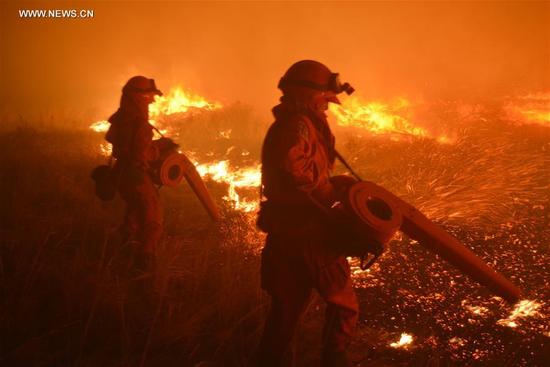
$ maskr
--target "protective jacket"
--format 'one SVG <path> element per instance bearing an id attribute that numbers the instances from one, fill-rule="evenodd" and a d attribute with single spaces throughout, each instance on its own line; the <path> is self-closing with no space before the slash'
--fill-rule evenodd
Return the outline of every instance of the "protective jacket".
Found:
<path id="1" fill-rule="evenodd" d="M 301 315 L 307 306 L 313 289 L 317 290 L 327 304 L 326 318 L 323 336 L 323 366 L 338 366 L 346 364 L 332 363 L 333 359 L 344 353 L 352 334 L 357 320 L 358 306 L 350 277 L 350 269 L 345 257 L 337 250 L 327 234 L 326 213 L 318 207 L 329 208 L 335 199 L 335 190 L 329 179 L 335 159 L 334 146 L 335 142 L 324 113 L 313 113 L 284 102 L 272 109 L 276 120 L 265 137 L 262 154 L 262 170 L 263 192 L 267 200 L 262 203 L 257 225 L 268 233 L 262 255 L 261 274 L 262 286 L 272 297 L 271 308 L 258 350 L 258 366 L 282 366 L 291 339 Z"/>
<path id="2" fill-rule="evenodd" d="M 108 120 L 112 123 L 105 139 L 113 144 L 113 157 L 117 159 L 114 170 L 117 177 L 118 191 L 127 205 L 123 231 L 125 236 L 130 239 L 134 239 L 141 243 L 143 251 L 148 254 L 153 254 L 162 233 L 163 215 L 158 193 L 149 174 L 150 163 L 158 157 L 158 150 L 153 143 L 153 128 L 147 120 L 147 113 L 135 108 L 121 108 Z"/>
<path id="3" fill-rule="evenodd" d="M 269 233 L 290 232 L 311 227 L 320 224 L 323 214 L 319 204 L 327 208 L 336 200 L 333 186 L 329 180 L 335 159 L 334 146 L 335 140 L 324 113 L 315 113 L 298 109 L 290 104 L 282 103 L 272 109 L 276 120 L 268 130 L 262 150 L 262 180 L 263 194 L 267 200 L 262 206 L 258 224 L 260 228 Z"/>
<path id="4" fill-rule="evenodd" d="M 150 162 L 157 158 L 157 152 L 153 143 L 153 128 L 149 123 L 146 116 L 142 116 L 138 113 L 120 109 L 108 119 L 111 124 L 105 139 L 113 145 L 113 156 L 119 163 L 147 169 Z"/>

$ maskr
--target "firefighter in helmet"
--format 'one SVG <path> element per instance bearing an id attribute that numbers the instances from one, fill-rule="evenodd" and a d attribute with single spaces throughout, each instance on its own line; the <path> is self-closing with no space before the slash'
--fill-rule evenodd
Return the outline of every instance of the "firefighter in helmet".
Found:
<path id="1" fill-rule="evenodd" d="M 337 200 L 336 189 L 330 180 L 335 156 L 335 140 L 325 114 L 329 103 L 340 103 L 336 95 L 342 92 L 352 94 L 353 88 L 347 83 L 341 85 L 338 75 L 319 62 L 310 60 L 303 60 L 292 65 L 280 80 L 278 87 L 283 94 L 278 105 L 272 109 L 275 121 L 268 130 L 262 149 L 262 191 L 264 197 L 258 219 L 258 226 L 267 234 L 266 243 L 263 251 L 261 268 L 262 286 L 271 297 L 271 306 L 257 354 L 259 366 L 279 366 L 284 364 L 285 354 L 300 317 L 310 301 L 311 292 L 315 289 L 327 304 L 323 333 L 322 366 L 349 366 L 346 350 L 355 327 L 358 315 L 358 304 L 351 282 L 349 265 L 344 255 L 336 249 L 327 232 L 331 208 Z"/>
<path id="2" fill-rule="evenodd" d="M 105 139 L 112 144 L 112 155 L 116 160 L 114 170 L 119 193 L 127 205 L 124 223 L 122 227 L 123 237 L 127 240 L 132 240 L 138 242 L 139 248 L 135 249 L 137 266 L 140 270 L 151 271 L 154 263 L 154 251 L 162 233 L 163 217 L 158 193 L 149 173 L 151 163 L 158 158 L 158 150 L 153 141 L 153 128 L 148 119 L 148 106 L 153 102 L 156 95 L 163 95 L 157 88 L 154 80 L 141 76 L 134 76 L 123 86 L 119 109 L 109 118 L 110 126 Z"/>

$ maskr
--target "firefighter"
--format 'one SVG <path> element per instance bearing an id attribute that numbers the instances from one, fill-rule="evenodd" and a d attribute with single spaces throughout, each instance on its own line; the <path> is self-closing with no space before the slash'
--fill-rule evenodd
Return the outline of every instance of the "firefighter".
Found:
<path id="1" fill-rule="evenodd" d="M 336 95 L 344 91 L 350 94 L 354 91 L 348 83 L 341 84 L 337 75 L 320 62 L 305 59 L 292 65 L 280 80 L 278 87 L 283 93 L 279 104 L 272 109 L 275 121 L 268 130 L 262 149 L 262 193 L 266 200 L 262 202 L 257 225 L 268 234 L 262 254 L 261 275 L 262 287 L 271 297 L 271 306 L 257 353 L 258 366 L 277 366 L 284 365 L 286 353 L 300 317 L 308 305 L 312 291 L 316 290 L 326 303 L 326 310 L 322 341 L 322 366 L 349 366 L 346 350 L 352 336 L 358 316 L 358 303 L 351 282 L 349 265 L 345 257 L 336 247 L 329 233 L 332 206 L 337 200 L 337 190 L 329 180 L 335 159 L 335 140 L 325 114 L 329 103 L 340 103 Z"/>
<path id="2" fill-rule="evenodd" d="M 112 155 L 116 160 L 114 170 L 119 193 L 127 205 L 124 223 L 122 227 L 123 237 L 127 240 L 135 240 L 139 245 L 135 252 L 135 259 L 138 270 L 151 271 L 154 264 L 154 252 L 162 233 L 163 217 L 158 192 L 149 173 L 151 163 L 158 158 L 158 150 L 153 142 L 153 128 L 148 119 L 148 112 L 149 104 L 153 102 L 156 95 L 162 95 L 161 91 L 157 89 L 154 80 L 141 76 L 134 76 L 123 86 L 119 109 L 109 118 L 110 126 L 105 139 L 112 144 Z"/>

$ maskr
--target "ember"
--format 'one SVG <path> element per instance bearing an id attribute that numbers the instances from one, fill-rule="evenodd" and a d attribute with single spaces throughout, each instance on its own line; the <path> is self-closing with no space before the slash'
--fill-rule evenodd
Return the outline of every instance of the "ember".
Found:
<path id="1" fill-rule="evenodd" d="M 341 106 L 331 110 L 338 125 L 366 130 L 368 134 L 345 141 L 340 139 L 340 149 L 352 162 L 359 174 L 380 184 L 413 204 L 430 218 L 441 224 L 492 266 L 517 281 L 516 275 L 522 274 L 523 280 L 518 282 L 533 300 L 544 299 L 544 291 L 525 289 L 526 278 L 533 285 L 538 276 L 535 270 L 544 267 L 542 257 L 518 258 L 518 254 L 540 252 L 547 235 L 541 232 L 548 206 L 544 198 L 550 187 L 550 158 L 547 141 L 533 133 L 533 139 L 515 140 L 517 125 L 504 122 L 498 115 L 483 115 L 483 108 L 478 108 L 474 119 L 465 123 L 471 124 L 452 139 L 444 140 L 447 135 L 430 133 L 430 129 L 413 124 L 415 104 L 405 100 L 386 105 L 350 99 Z M 406 327 L 410 330 L 431 329 L 433 334 L 414 337 L 415 348 L 437 348 L 455 361 L 477 360 L 490 361 L 506 346 L 499 332 L 485 335 L 484 344 L 479 341 L 479 328 L 493 329 L 495 323 L 522 335 L 528 333 L 535 345 L 548 336 L 547 305 L 539 301 L 522 301 L 510 311 L 498 297 L 479 296 L 483 289 L 471 283 L 442 261 L 425 252 L 417 243 L 399 234 L 390 245 L 390 249 L 376 264 L 366 271 L 360 270 L 358 259 L 350 259 L 354 282 L 361 299 L 369 300 L 365 307 L 376 315 L 365 320 L 370 327 L 378 329 Z M 222 142 L 226 146 L 215 151 L 200 149 L 206 144 L 200 143 L 194 147 L 195 152 L 183 151 L 193 161 L 203 179 L 228 185 L 222 198 L 246 220 L 246 238 L 257 254 L 261 245 L 254 223 L 261 175 L 254 144 L 259 144 L 258 138 L 244 150 L 235 139 L 242 139 L 238 125 L 221 125 L 215 130 L 209 130 L 209 139 L 215 144 Z M 176 137 L 187 123 L 185 112 L 170 120 L 157 116 Z M 413 340 L 412 334 L 403 333 L 398 341 L 386 340 L 387 345 L 409 353 Z M 204 116 L 216 112 L 205 108 Z"/>
<path id="2" fill-rule="evenodd" d="M 412 344 L 413 340 L 413 336 L 409 334 L 405 333 L 402 333 L 400 337 L 399 341 L 391 343 L 390 346 L 394 348 L 406 348 L 410 346 Z"/>
<path id="3" fill-rule="evenodd" d="M 338 150 L 361 178 L 376 183 L 412 205 L 521 290 L 520 302 L 510 303 L 494 294 L 429 249 L 426 239 L 398 232 L 370 269 L 361 270 L 362 258 L 348 258 L 359 310 L 357 326 L 350 344 L 351 366 L 461 366 L 550 367 L 550 268 L 548 259 L 550 228 L 550 1 L 136 1 L 58 2 L 0 1 L 1 40 L 4 47 L 0 70 L 2 83 L 0 149 L 0 315 L 0 360 L 7 366 L 62 365 L 101 366 L 242 366 L 252 363 L 269 307 L 269 296 L 263 289 L 275 275 L 262 253 L 267 237 L 256 225 L 260 194 L 262 142 L 275 115 L 300 111 L 303 94 L 324 94 L 306 107 L 325 107 L 326 98 L 337 92 L 342 105 L 330 104 L 326 113 Z M 113 147 L 104 139 L 125 81 L 135 74 L 148 77 L 126 91 L 144 92 L 142 103 L 161 90 L 148 107 L 155 140 L 163 136 L 178 144 L 169 153 L 180 165 L 151 165 L 157 187 L 149 187 L 146 201 L 137 185 L 148 180 L 135 166 L 109 174 Z M 292 365 L 319 366 L 322 324 L 328 310 L 315 291 L 292 341 Z M 282 78 L 285 67 L 303 58 L 325 61 L 330 69 L 329 81 Z M 299 225 L 301 211 L 274 205 L 273 221 Z M 126 133 L 120 155 L 140 149 L 135 136 Z M 123 227 L 124 201 L 133 201 L 145 215 L 128 215 Z M 158 246 L 141 246 L 141 237 L 156 237 L 163 230 Z M 349 174 L 343 164 L 335 160 L 333 175 Z M 273 269 L 287 257 L 274 250 Z M 99 200 L 118 190 L 125 191 L 110 202 Z M 295 126 L 302 137 L 316 131 Z M 326 268 L 319 275 L 343 270 Z M 272 235 L 274 244 L 286 236 Z M 95 16 L 81 16 L 79 8 Z"/>
<path id="4" fill-rule="evenodd" d="M 542 304 L 534 301 L 528 300 L 523 300 L 515 305 L 515 307 L 507 318 L 498 320 L 499 325 L 507 326 L 513 328 L 517 327 L 518 325 L 516 321 L 529 317 L 540 317 L 541 315 L 538 310 L 541 308 Z"/>
<path id="5" fill-rule="evenodd" d="M 468 302 L 467 300 L 463 300 L 461 304 L 465 307 L 464 308 L 474 315 L 475 315 L 481 316 L 485 314 L 490 310 L 486 307 L 482 306 L 476 306 L 468 304 Z"/>

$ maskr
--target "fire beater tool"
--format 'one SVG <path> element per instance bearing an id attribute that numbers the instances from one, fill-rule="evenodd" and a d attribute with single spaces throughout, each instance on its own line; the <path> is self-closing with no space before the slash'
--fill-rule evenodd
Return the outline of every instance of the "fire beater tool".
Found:
<path id="1" fill-rule="evenodd" d="M 153 171 L 153 178 L 156 184 L 172 187 L 179 185 L 184 178 L 187 182 L 213 221 L 217 221 L 221 219 L 221 215 L 217 206 L 212 198 L 201 177 L 197 171 L 194 164 L 190 161 L 188 157 L 177 151 L 178 145 L 168 138 L 163 137 L 154 141 L 159 152 L 160 158 L 152 165 Z"/>
<path id="2" fill-rule="evenodd" d="M 335 176 L 335 182 L 341 182 L 343 192 L 342 203 L 353 224 L 353 229 L 359 236 L 367 241 L 384 244 L 388 243 L 397 231 L 401 231 L 430 251 L 440 256 L 477 282 L 487 287 L 494 293 L 510 302 L 515 303 L 521 298 L 521 290 L 510 281 L 502 275 L 494 270 L 458 240 L 438 225 L 433 222 L 412 205 L 380 186 L 372 182 L 362 180 L 354 171 L 341 155 L 337 151 L 336 156 L 356 179 L 346 176 Z M 369 261 L 367 267 L 373 264 L 380 254 L 375 254 L 374 258 Z"/>

